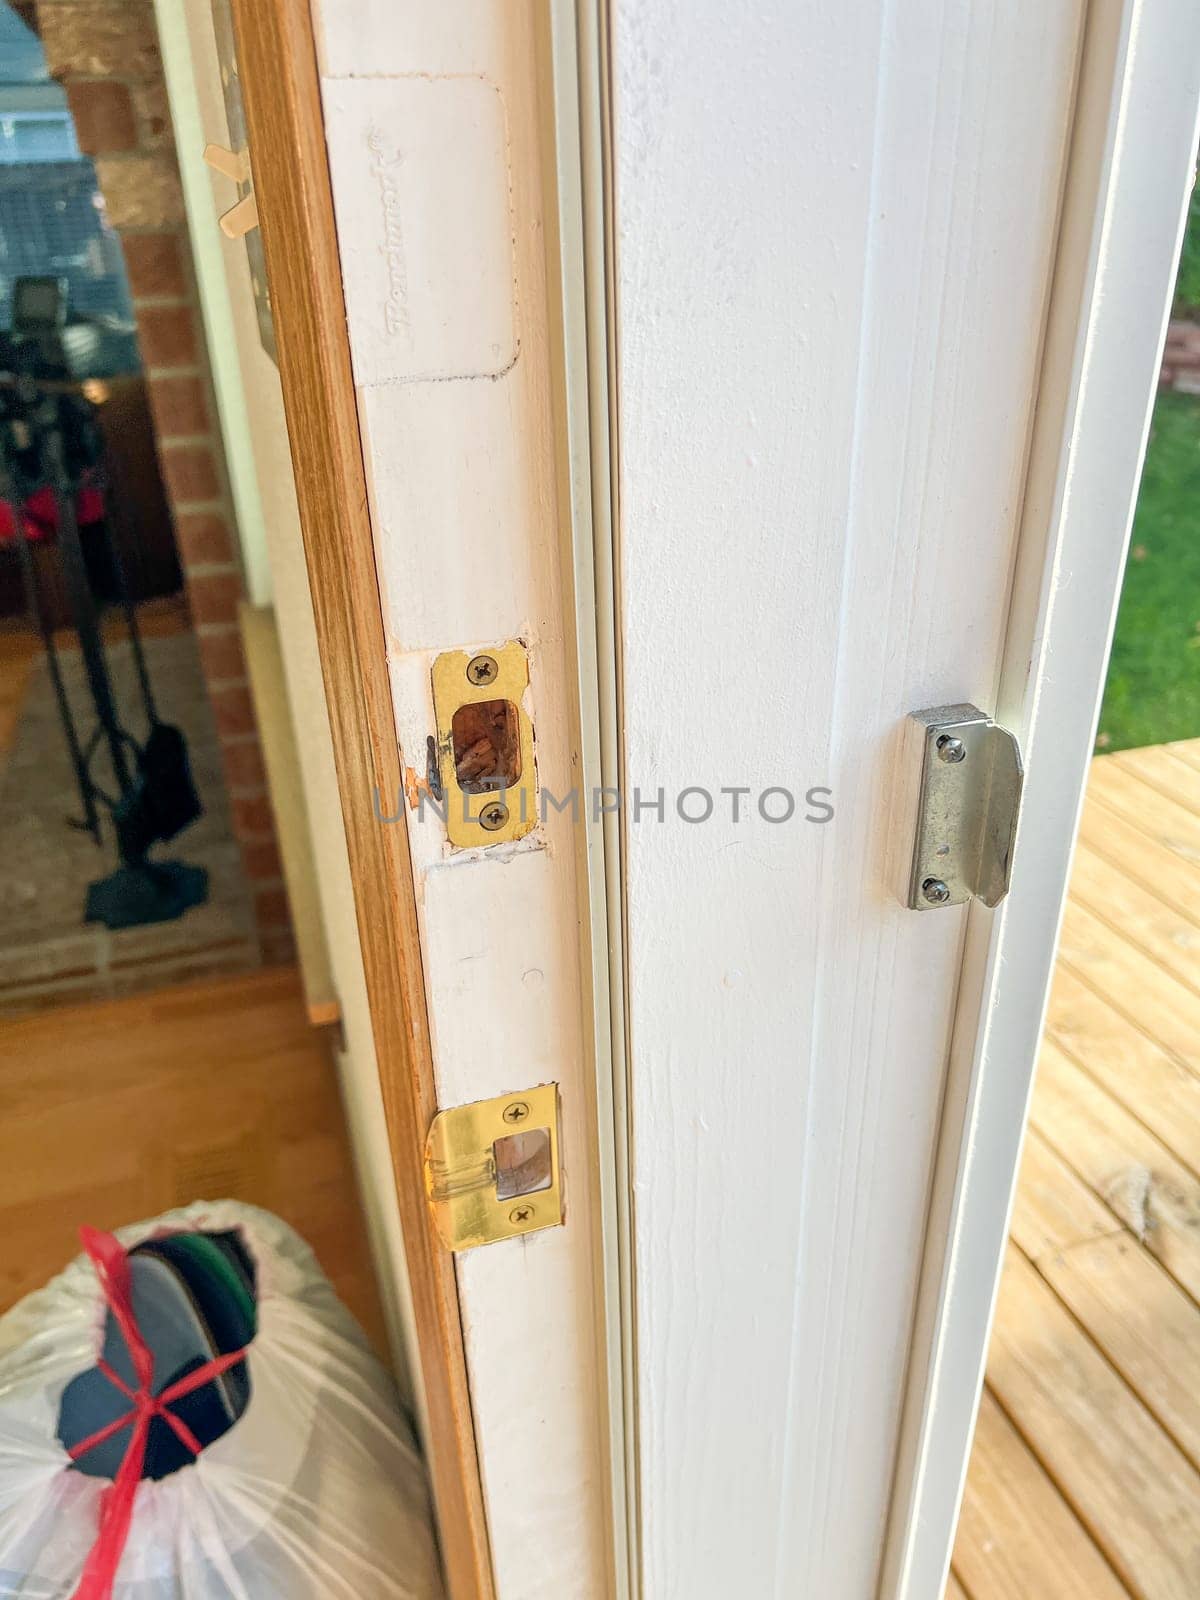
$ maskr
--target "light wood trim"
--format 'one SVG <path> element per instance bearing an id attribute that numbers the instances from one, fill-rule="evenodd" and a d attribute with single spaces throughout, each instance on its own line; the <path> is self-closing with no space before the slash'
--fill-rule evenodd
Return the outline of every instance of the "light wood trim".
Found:
<path id="1" fill-rule="evenodd" d="M 340 1007 L 334 982 L 313 857 L 311 826 L 304 795 L 297 738 L 288 699 L 275 610 L 243 602 L 238 608 L 239 625 L 275 821 L 308 1016 L 314 1026 L 332 1025 L 340 1019 Z"/>
<path id="2" fill-rule="evenodd" d="M 389 684 L 325 142 L 312 22 L 307 0 L 233 0 L 238 55 L 275 321 L 284 399 L 338 774 L 373 1027 L 403 1225 L 429 1422 L 429 1462 L 451 1600 L 489 1600 L 494 1595 L 453 1261 L 433 1236 L 422 1180 L 423 1142 L 435 1109 L 434 1079 L 407 829 L 403 821 L 385 827 L 375 819 L 374 791 L 392 801 L 400 790 L 401 768 Z"/>

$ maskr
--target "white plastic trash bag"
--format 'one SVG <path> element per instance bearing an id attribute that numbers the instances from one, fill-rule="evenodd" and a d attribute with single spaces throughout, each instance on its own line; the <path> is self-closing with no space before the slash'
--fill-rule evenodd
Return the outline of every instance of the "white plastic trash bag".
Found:
<path id="1" fill-rule="evenodd" d="M 194 1460 L 166 1477 L 138 1482 L 111 1592 L 116 1600 L 439 1600 L 442 1596 L 423 1469 L 390 1379 L 341 1305 L 307 1245 L 281 1220 L 257 1208 L 223 1202 L 198 1204 L 119 1231 L 125 1250 L 148 1238 L 180 1232 L 237 1233 L 256 1268 L 257 1331 L 246 1351 L 251 1393 L 244 1414 Z M 57 1436 L 60 1400 L 67 1383 L 97 1361 L 108 1309 L 94 1265 L 82 1255 L 48 1285 L 0 1318 L 0 1597 L 52 1600 L 107 1594 L 108 1581 L 80 1583 L 113 1502 L 112 1482 L 76 1471 Z"/>

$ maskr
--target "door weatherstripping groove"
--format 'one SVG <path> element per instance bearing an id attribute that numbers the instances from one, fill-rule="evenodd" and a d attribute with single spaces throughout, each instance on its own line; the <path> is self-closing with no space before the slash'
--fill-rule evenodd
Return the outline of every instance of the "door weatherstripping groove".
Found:
<path id="1" fill-rule="evenodd" d="M 546 226 L 559 427 L 558 460 L 564 569 L 572 579 L 573 610 L 567 612 L 580 675 L 576 735 L 584 793 L 623 791 L 620 646 L 618 490 L 609 20 L 607 0 L 579 0 L 544 13 L 538 39 L 546 109 L 544 147 L 547 192 L 557 197 Z M 611 1591 L 615 1600 L 636 1600 L 642 1591 L 639 1523 L 637 1369 L 630 1099 L 628 1089 L 628 1025 L 623 847 L 624 809 L 600 811 L 588 805 L 579 838 L 580 884 L 587 884 L 588 904 L 581 916 L 582 962 L 594 1064 L 596 1137 L 601 1167 L 597 1275 L 604 1292 L 612 1560 Z"/>

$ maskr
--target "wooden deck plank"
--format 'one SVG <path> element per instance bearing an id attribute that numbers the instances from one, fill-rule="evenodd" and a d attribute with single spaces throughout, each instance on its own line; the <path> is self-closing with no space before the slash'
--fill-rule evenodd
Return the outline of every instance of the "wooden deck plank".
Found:
<path id="1" fill-rule="evenodd" d="M 968 1594 L 990 1600 L 1127 1600 L 1128 1592 L 992 1394 L 984 1390 L 954 1556 L 954 1565 Z"/>
<path id="2" fill-rule="evenodd" d="M 1027 1134 L 1009 1235 L 1035 1265 L 1083 1245 L 1130 1232 L 1118 1217 L 1084 1186 L 1084 1194 L 1094 1202 L 1088 1207 L 1070 1187 L 1084 1185 L 1032 1125 Z"/>
<path id="3" fill-rule="evenodd" d="M 1135 946 L 1164 972 L 1169 973 L 1200 999 L 1200 898 L 1193 904 L 1190 914 L 1182 912 L 1082 843 L 1077 850 L 1069 891 L 1073 904 L 1086 907 L 1121 939 Z M 1200 1020 L 1200 1003 L 1196 1015 Z"/>
<path id="4" fill-rule="evenodd" d="M 989 1365 L 989 1384 L 1006 1413 L 1041 1461 L 1136 1600 L 1193 1600 L 1200 1591 L 1200 1475 L 1096 1348 L 1035 1269 L 1015 1247 L 1010 1247 L 999 1303 Z"/>
<path id="5" fill-rule="evenodd" d="M 1200 1069 L 1200 743 L 1200 739 L 1097 759 L 1093 764 L 1012 1227 L 1011 1263 L 1005 1277 L 988 1371 L 1001 1403 L 985 1396 L 954 1557 L 958 1600 L 1072 1600 L 1078 1594 L 1160 1600 L 1200 1594 Z"/>
<path id="6" fill-rule="evenodd" d="M 1181 760 L 1177 751 L 1167 746 L 1152 746 L 1123 751 L 1111 758 L 1117 765 L 1134 774 L 1195 815 L 1200 816 L 1200 798 L 1197 794 L 1193 766 L 1186 759 Z"/>
<path id="7" fill-rule="evenodd" d="M 1155 959 L 1123 938 L 1084 905 L 1069 900 L 1064 917 L 1058 958 L 1109 1000 L 1111 1004 L 1192 1069 L 1200 1073 L 1200 995 L 1160 967 Z"/>
<path id="8" fill-rule="evenodd" d="M 1163 747 L 1177 759 L 1195 768 L 1200 770 L 1200 738 L 1188 740 L 1172 742 Z"/>
<path id="9" fill-rule="evenodd" d="M 1048 1040 L 1043 1044 L 1031 1117 L 1032 1125 L 1186 1291 L 1200 1303 L 1200 1182 L 1139 1122 L 1114 1101 Z"/>
<path id="10" fill-rule="evenodd" d="M 1200 1467 L 1200 1308 L 1063 1161 L 1034 1130 L 1029 1134 L 1012 1230 L 1013 1239 L 1094 1342 L 1195 1467 Z"/>
<path id="11" fill-rule="evenodd" d="M 1192 863 L 1200 864 L 1200 818 L 1190 806 L 1181 804 L 1163 794 L 1133 771 L 1118 763 L 1120 758 L 1114 756 L 1095 759 L 1090 770 L 1088 792 L 1173 853 Z"/>
<path id="12" fill-rule="evenodd" d="M 1080 841 L 1182 914 L 1200 919 L 1200 865 L 1175 851 L 1115 811 L 1089 789 L 1081 818 Z"/>
<path id="13" fill-rule="evenodd" d="M 1047 1035 L 1129 1112 L 1151 1130 L 1183 1164 L 1200 1177 L 1200 1078 L 1145 1034 L 1063 964 L 1055 973 L 1047 1016 Z"/>

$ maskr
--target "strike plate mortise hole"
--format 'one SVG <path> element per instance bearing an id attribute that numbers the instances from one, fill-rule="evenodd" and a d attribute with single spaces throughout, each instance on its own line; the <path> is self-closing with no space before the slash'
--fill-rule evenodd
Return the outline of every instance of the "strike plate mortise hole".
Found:
<path id="1" fill-rule="evenodd" d="M 552 1161 L 550 1132 L 546 1127 L 510 1134 L 497 1140 L 493 1144 L 497 1199 L 502 1201 L 550 1188 L 552 1180 Z"/>
<path id="2" fill-rule="evenodd" d="M 515 787 L 521 776 L 520 728 L 517 710 L 512 701 L 497 699 L 461 705 L 453 715 L 451 731 L 456 778 L 463 793 L 474 794 Z"/>

